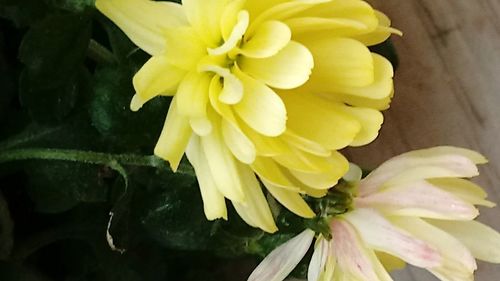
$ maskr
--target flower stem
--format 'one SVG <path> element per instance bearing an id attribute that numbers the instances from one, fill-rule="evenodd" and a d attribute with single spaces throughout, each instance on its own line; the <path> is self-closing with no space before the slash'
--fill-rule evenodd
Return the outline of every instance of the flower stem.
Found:
<path id="1" fill-rule="evenodd" d="M 42 160 L 56 160 L 78 162 L 89 164 L 99 165 L 118 166 L 123 165 L 160 168 L 167 168 L 165 161 L 153 155 L 119 154 L 112 154 L 97 152 L 66 149 L 32 148 L 22 148 L 3 151 L 0 151 L 0 163 L 15 161 L 35 159 Z M 194 171 L 189 165 L 181 164 L 177 172 L 183 174 L 194 176 Z"/>

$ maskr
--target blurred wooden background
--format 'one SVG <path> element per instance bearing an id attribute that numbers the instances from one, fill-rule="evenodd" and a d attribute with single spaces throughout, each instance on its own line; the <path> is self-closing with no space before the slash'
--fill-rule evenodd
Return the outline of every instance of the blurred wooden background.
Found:
<path id="1" fill-rule="evenodd" d="M 490 163 L 480 168 L 481 174 L 476 181 L 486 188 L 492 201 L 500 203 L 500 0 L 368 0 L 377 8 L 391 17 L 394 26 L 406 33 L 403 38 L 394 38 L 394 42 L 399 54 L 400 64 L 395 80 L 396 94 L 391 107 L 385 114 L 385 123 L 379 137 L 374 143 L 363 148 L 351 149 L 347 152 L 352 160 L 367 167 L 375 167 L 384 160 L 408 150 L 440 145 L 452 145 L 465 147 L 480 151 L 490 159 Z M 479 263 L 475 281 L 489 281 L 500 280 L 500 265 Z M 438 280 L 422 270 L 411 268 L 406 270 L 394 273 L 397 281 L 425 281 Z M 480 219 L 500 231 L 500 207 L 492 209 L 481 209 Z"/>

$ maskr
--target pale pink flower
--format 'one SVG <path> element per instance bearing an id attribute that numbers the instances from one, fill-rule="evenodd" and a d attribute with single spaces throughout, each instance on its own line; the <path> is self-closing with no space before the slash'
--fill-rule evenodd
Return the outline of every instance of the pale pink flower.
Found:
<path id="1" fill-rule="evenodd" d="M 409 152 L 388 160 L 362 180 L 356 180 L 356 167 L 352 166 L 349 180 L 355 189 L 352 209 L 346 213 L 329 219 L 332 237 L 329 241 L 320 235 L 316 240 L 314 252 L 309 265 L 308 281 L 383 281 L 392 280 L 387 271 L 406 263 L 428 270 L 442 281 L 464 281 L 473 280 L 473 273 L 477 268 L 475 259 L 496 263 L 500 263 L 500 234 L 491 228 L 473 219 L 479 214 L 474 204 L 492 207 L 496 204 L 486 200 L 486 194 L 482 188 L 465 179 L 478 175 L 477 164 L 482 164 L 487 162 L 483 156 L 473 151 L 452 147 L 437 147 Z M 313 231 L 306 230 L 300 235 L 279 247 L 268 256 L 250 276 L 249 281 L 283 281 L 304 256 L 314 237 Z"/>

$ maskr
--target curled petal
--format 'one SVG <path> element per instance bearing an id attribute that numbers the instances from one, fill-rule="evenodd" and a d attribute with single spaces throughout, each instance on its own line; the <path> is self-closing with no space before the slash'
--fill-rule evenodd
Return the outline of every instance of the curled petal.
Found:
<path id="1" fill-rule="evenodd" d="M 244 93 L 245 93 L 242 99 L 238 104 L 234 105 L 235 112 L 253 129 L 259 133 L 268 136 L 277 136 L 283 133 L 286 128 L 286 109 L 280 97 L 271 89 L 261 82 L 250 77 L 239 71 L 235 73 L 243 85 Z"/>
<path id="2" fill-rule="evenodd" d="M 402 154 L 391 159 L 385 162 L 362 180 L 359 187 L 360 195 L 364 196 L 373 192 L 379 189 L 384 185 L 391 185 L 413 181 L 421 179 L 426 179 L 446 177 L 472 177 L 478 175 L 478 171 L 475 162 L 480 163 L 485 159 L 479 154 L 469 150 L 451 147 L 436 147 L 428 149 L 418 150 Z"/>
<path id="3" fill-rule="evenodd" d="M 309 78 L 309 76 L 314 65 L 313 57 L 308 49 L 301 44 L 291 40 L 286 46 L 273 56 L 259 59 L 257 58 L 242 57 L 237 61 L 242 71 L 272 87 L 283 89 L 291 89 L 303 85 Z"/>
<path id="4" fill-rule="evenodd" d="M 247 57 L 256 58 L 265 58 L 273 56 L 285 47 L 287 46 L 291 38 L 291 32 L 289 27 L 284 23 L 277 21 L 267 21 L 258 27 L 254 35 L 245 42 L 240 50 L 241 54 Z"/>
<path id="5" fill-rule="evenodd" d="M 280 94 L 286 106 L 288 117 L 287 127 L 298 135 L 315 142 L 321 145 L 328 150 L 335 150 L 343 148 L 351 144 L 361 130 L 361 123 L 349 113 L 345 112 L 342 104 L 333 102 L 314 95 L 293 91 L 295 92 L 285 92 Z"/>
<path id="6" fill-rule="evenodd" d="M 352 118 L 356 119 L 361 126 L 361 129 L 350 144 L 350 146 L 362 146 L 370 143 L 375 140 L 378 135 L 380 129 L 382 125 L 384 119 L 382 113 L 376 109 L 347 106 L 344 105 L 340 107 L 345 113 L 349 114 Z"/>
<path id="7" fill-rule="evenodd" d="M 225 41 L 222 45 L 216 48 L 208 48 L 208 54 L 216 56 L 226 54 L 235 48 L 242 38 L 248 26 L 249 22 L 249 15 L 247 11 L 240 11 L 238 14 L 238 18 L 237 22 L 232 31 L 229 37 Z"/>
<path id="8" fill-rule="evenodd" d="M 307 46 L 313 55 L 315 63 L 315 67 L 307 84 L 311 88 L 315 90 L 315 92 L 330 91 L 329 85 L 347 87 L 364 87 L 374 83 L 374 62 L 371 53 L 367 47 L 358 41 L 347 38 L 323 37 L 314 37 L 314 34 L 300 41 Z"/>
<path id="9" fill-rule="evenodd" d="M 320 92 L 312 86 L 313 91 L 328 99 L 340 101 L 353 106 L 366 107 L 382 110 L 383 109 L 387 109 L 394 93 L 393 77 L 394 73 L 392 65 L 387 59 L 377 54 L 372 53 L 374 68 L 374 82 L 368 85 L 361 87 L 351 87 L 332 84 L 328 85 L 328 89 L 325 89 Z"/>
<path id="10" fill-rule="evenodd" d="M 396 34 L 402 37 L 403 33 L 401 31 L 390 27 L 391 23 L 390 19 L 384 14 L 378 11 L 375 11 L 375 14 L 378 20 L 378 25 L 375 30 L 368 33 L 357 36 L 355 38 L 363 43 L 368 46 L 372 46 L 381 43 L 385 41 L 389 38 L 391 34 Z"/>

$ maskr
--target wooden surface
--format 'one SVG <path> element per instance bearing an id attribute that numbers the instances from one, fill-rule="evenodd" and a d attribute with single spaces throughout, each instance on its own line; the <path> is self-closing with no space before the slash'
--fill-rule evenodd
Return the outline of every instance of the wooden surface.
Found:
<path id="1" fill-rule="evenodd" d="M 385 112 L 385 123 L 379 138 L 372 144 L 364 148 L 348 150 L 348 155 L 356 162 L 367 167 L 373 167 L 392 156 L 409 150 L 445 144 L 465 147 L 480 151 L 490 159 L 490 163 L 480 168 L 481 174 L 475 181 L 481 184 L 488 192 L 492 201 L 500 203 L 500 1 L 496 0 L 371 0 L 370 3 L 391 17 L 394 26 L 406 33 L 403 38 L 393 38 L 400 57 L 400 65 L 395 78 L 396 94 L 390 109 Z M 475 281 L 491 281 L 500 280 L 500 265 L 479 263 Z M 411 268 L 395 274 L 395 281 L 426 281 L 437 280 L 424 271 Z M 492 209 L 482 208 L 480 219 L 500 231 L 500 207 Z"/>

